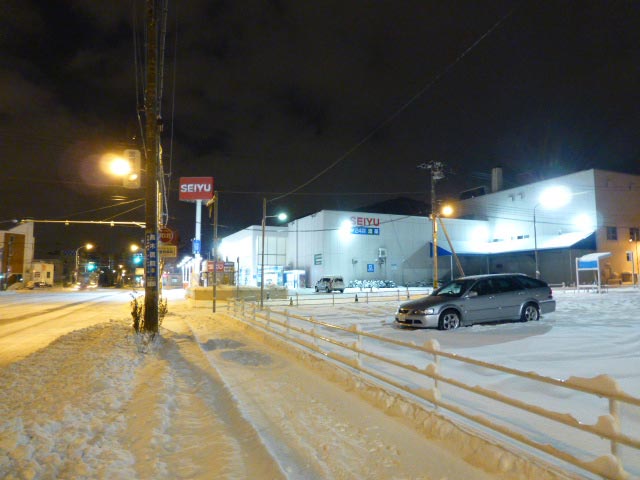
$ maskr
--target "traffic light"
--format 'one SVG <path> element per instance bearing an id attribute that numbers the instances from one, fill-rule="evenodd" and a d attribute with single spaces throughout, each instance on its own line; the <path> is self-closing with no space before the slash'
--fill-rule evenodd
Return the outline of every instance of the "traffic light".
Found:
<path id="1" fill-rule="evenodd" d="M 124 176 L 123 181 L 123 186 L 126 188 L 140 188 L 141 184 L 141 154 L 139 150 L 132 149 L 128 149 L 124 151 L 124 157 L 129 161 L 130 165 L 130 172 Z"/>

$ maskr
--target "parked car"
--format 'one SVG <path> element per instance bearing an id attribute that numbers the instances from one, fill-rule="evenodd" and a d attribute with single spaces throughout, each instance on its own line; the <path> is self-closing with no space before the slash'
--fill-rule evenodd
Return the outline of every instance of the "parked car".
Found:
<path id="1" fill-rule="evenodd" d="M 333 291 L 338 291 L 343 294 L 345 287 L 344 281 L 342 276 L 323 276 L 320 280 L 316 281 L 315 290 L 317 292 L 323 291 L 329 293 Z"/>
<path id="2" fill-rule="evenodd" d="M 437 328 L 441 330 L 448 330 L 479 323 L 510 320 L 523 322 L 539 320 L 541 314 L 554 313 L 556 304 L 552 294 L 552 290 L 546 282 L 521 274 L 489 274 L 463 277 L 453 280 L 425 297 L 405 302 L 400 305 L 395 316 L 396 325 L 418 328 Z"/>

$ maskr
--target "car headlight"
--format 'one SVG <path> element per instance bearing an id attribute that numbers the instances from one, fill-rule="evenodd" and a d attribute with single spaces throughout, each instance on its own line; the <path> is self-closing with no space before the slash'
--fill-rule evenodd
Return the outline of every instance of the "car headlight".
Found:
<path id="1" fill-rule="evenodd" d="M 428 309 L 423 309 L 413 310 L 412 314 L 417 315 L 429 315 L 434 314 L 434 308 L 426 308 Z"/>

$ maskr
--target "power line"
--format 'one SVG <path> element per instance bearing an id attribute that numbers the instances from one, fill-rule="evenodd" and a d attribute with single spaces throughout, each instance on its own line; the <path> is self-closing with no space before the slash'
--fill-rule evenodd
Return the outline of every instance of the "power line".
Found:
<path id="1" fill-rule="evenodd" d="M 359 141 L 333 162 L 310 179 L 289 192 L 272 199 L 269 201 L 275 201 L 286 197 L 296 192 L 310 184 L 319 178 L 339 164 L 360 147 L 367 142 L 378 132 L 383 128 L 390 124 L 413 103 L 417 100 L 442 78 L 455 66 L 489 35 L 511 16 L 518 6 L 517 5 L 500 19 L 439 73 L 421 89 L 389 116 L 377 126 L 375 127 Z"/>

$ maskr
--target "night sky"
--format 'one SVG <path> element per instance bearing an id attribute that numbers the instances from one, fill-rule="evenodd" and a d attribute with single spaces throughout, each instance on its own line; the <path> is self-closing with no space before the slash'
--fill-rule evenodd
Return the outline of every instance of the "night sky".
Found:
<path id="1" fill-rule="evenodd" d="M 178 199 L 177 184 L 182 176 L 213 176 L 220 195 L 220 237 L 261 222 L 262 198 L 270 199 L 269 215 L 285 209 L 293 219 L 324 209 L 353 209 L 400 197 L 428 201 L 429 173 L 416 167 L 423 162 L 442 161 L 446 176 L 438 184 L 438 195 L 450 199 L 467 189 L 488 184 L 492 166 L 504 167 L 506 187 L 592 168 L 640 174 L 640 1 L 414 1 L 184 0 L 168 4 L 162 99 L 164 165 L 168 178 L 169 225 L 179 230 L 185 252 L 194 233 L 195 207 Z M 126 190 L 99 169 L 101 154 L 140 146 L 137 111 L 142 102 L 145 13 L 144 1 L 44 0 L 2 0 L 0 24 L 0 229 L 11 227 L 10 219 L 144 220 L 143 190 Z M 36 256 L 94 241 L 102 251 L 116 251 L 144 236 L 140 228 L 36 224 Z M 210 245 L 211 229 L 206 212 L 203 219 L 203 247 Z"/>

